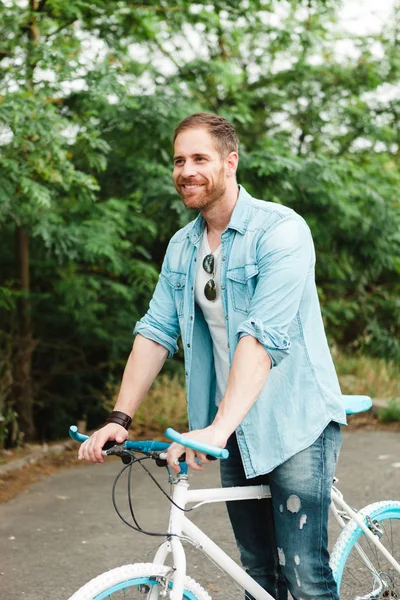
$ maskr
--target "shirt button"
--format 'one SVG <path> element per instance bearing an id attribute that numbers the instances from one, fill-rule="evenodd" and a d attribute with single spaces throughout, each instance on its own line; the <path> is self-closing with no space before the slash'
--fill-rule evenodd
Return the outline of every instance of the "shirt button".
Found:
<path id="1" fill-rule="evenodd" d="M 226 257 L 224 256 L 222 256 L 222 261 L 225 261 L 226 259 Z"/>
<path id="2" fill-rule="evenodd" d="M 190 344 L 188 342 L 187 347 L 190 348 Z"/>
<path id="3" fill-rule="evenodd" d="M 192 321 L 193 320 L 193 316 L 190 316 L 190 320 Z"/>
<path id="4" fill-rule="evenodd" d="M 194 287 L 193 289 L 193 285 L 191 288 L 191 291 L 193 291 Z"/>
<path id="5" fill-rule="evenodd" d="M 182 285 L 179 283 L 177 283 L 177 287 L 180 287 Z"/>
<path id="6" fill-rule="evenodd" d="M 224 290 L 225 288 L 225 286 L 223 285 L 221 285 L 221 290 Z"/>
<path id="7" fill-rule="evenodd" d="M 186 370 L 185 375 L 188 376 L 188 372 Z"/>
<path id="8" fill-rule="evenodd" d="M 230 345 L 229 342 L 227 346 L 228 348 L 229 349 L 230 349 Z"/>
<path id="9" fill-rule="evenodd" d="M 243 435 L 243 431 L 241 430 L 239 430 L 238 433 L 239 436 L 242 436 Z"/>
<path id="10" fill-rule="evenodd" d="M 227 314 L 225 318 L 227 321 L 229 318 Z"/>

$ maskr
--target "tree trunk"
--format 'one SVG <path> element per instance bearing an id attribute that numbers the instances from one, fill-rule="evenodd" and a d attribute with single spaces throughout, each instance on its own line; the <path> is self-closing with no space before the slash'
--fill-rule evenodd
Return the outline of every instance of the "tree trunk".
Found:
<path id="1" fill-rule="evenodd" d="M 27 228 L 21 225 L 16 228 L 16 241 L 17 275 L 20 286 L 21 294 L 17 304 L 17 337 L 15 346 L 16 354 L 14 364 L 14 395 L 20 431 L 24 434 L 24 439 L 30 441 L 35 438 L 35 428 L 33 416 L 33 397 L 31 371 L 32 363 L 32 355 L 34 347 L 32 331 L 31 310 L 29 294 L 30 290 L 29 234 Z M 39 0 L 29 0 L 30 12 L 30 19 L 27 33 L 29 40 L 26 67 L 26 85 L 32 91 L 34 87 L 34 74 L 37 58 L 35 51 L 36 44 L 40 38 L 40 33 L 37 20 L 37 12 L 39 8 Z"/>
<path id="2" fill-rule="evenodd" d="M 35 428 L 33 416 L 33 398 L 31 372 L 32 356 L 34 345 L 32 332 L 31 311 L 29 296 L 30 287 L 29 270 L 29 236 L 25 227 L 18 227 L 16 231 L 17 272 L 22 294 L 17 303 L 17 316 L 18 330 L 16 344 L 16 358 L 14 366 L 14 389 L 15 405 L 17 410 L 20 430 L 24 433 L 24 439 L 30 441 L 35 438 Z"/>

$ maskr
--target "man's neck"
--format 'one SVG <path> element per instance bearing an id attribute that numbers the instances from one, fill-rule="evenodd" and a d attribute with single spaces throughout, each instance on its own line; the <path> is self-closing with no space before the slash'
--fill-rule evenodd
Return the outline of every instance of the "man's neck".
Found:
<path id="1" fill-rule="evenodd" d="M 227 227 L 229 223 L 239 195 L 239 188 L 236 183 L 231 189 L 227 189 L 223 197 L 217 202 L 207 209 L 201 212 L 203 217 L 206 222 L 208 235 L 209 239 L 219 237 Z"/>

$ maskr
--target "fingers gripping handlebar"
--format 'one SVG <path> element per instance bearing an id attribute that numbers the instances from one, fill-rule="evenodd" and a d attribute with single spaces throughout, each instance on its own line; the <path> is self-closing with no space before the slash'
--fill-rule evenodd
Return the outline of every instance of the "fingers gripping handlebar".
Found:
<path id="1" fill-rule="evenodd" d="M 229 457 L 229 450 L 202 443 L 182 435 L 169 427 L 165 432 L 165 436 L 171 440 L 184 446 L 206 454 L 210 457 L 225 459 Z M 119 446 L 128 450 L 135 450 L 147 454 L 153 452 L 164 452 L 168 449 L 169 444 L 165 442 L 151 441 L 134 441 L 128 440 Z M 89 436 L 80 433 L 75 425 L 72 425 L 69 430 L 70 436 L 75 440 L 81 443 L 87 440 Z M 103 452 L 117 444 L 110 440 L 103 446 Z"/>

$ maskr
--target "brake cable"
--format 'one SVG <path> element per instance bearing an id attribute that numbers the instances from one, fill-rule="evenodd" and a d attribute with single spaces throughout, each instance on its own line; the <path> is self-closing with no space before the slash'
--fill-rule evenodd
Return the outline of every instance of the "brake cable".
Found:
<path id="1" fill-rule="evenodd" d="M 152 532 L 148 531 L 141 527 L 136 517 L 133 509 L 132 494 L 131 487 L 132 489 L 132 468 L 135 463 L 139 464 L 155 484 L 162 493 L 175 507 L 184 512 L 188 512 L 193 511 L 194 507 L 187 509 L 179 506 L 172 498 L 162 487 L 151 472 L 147 468 L 142 462 L 145 460 L 156 457 L 146 456 L 138 458 L 132 453 L 128 451 L 124 451 L 131 457 L 130 463 L 124 465 L 115 478 L 112 489 L 112 500 L 114 508 L 117 514 L 122 521 L 131 528 L 140 533 L 151 536 L 158 537 L 172 537 L 170 536 L 182 537 L 177 534 Z M 128 500 L 130 512 L 134 525 L 125 519 L 118 508 L 116 500 L 116 488 L 121 476 L 128 468 Z"/>

